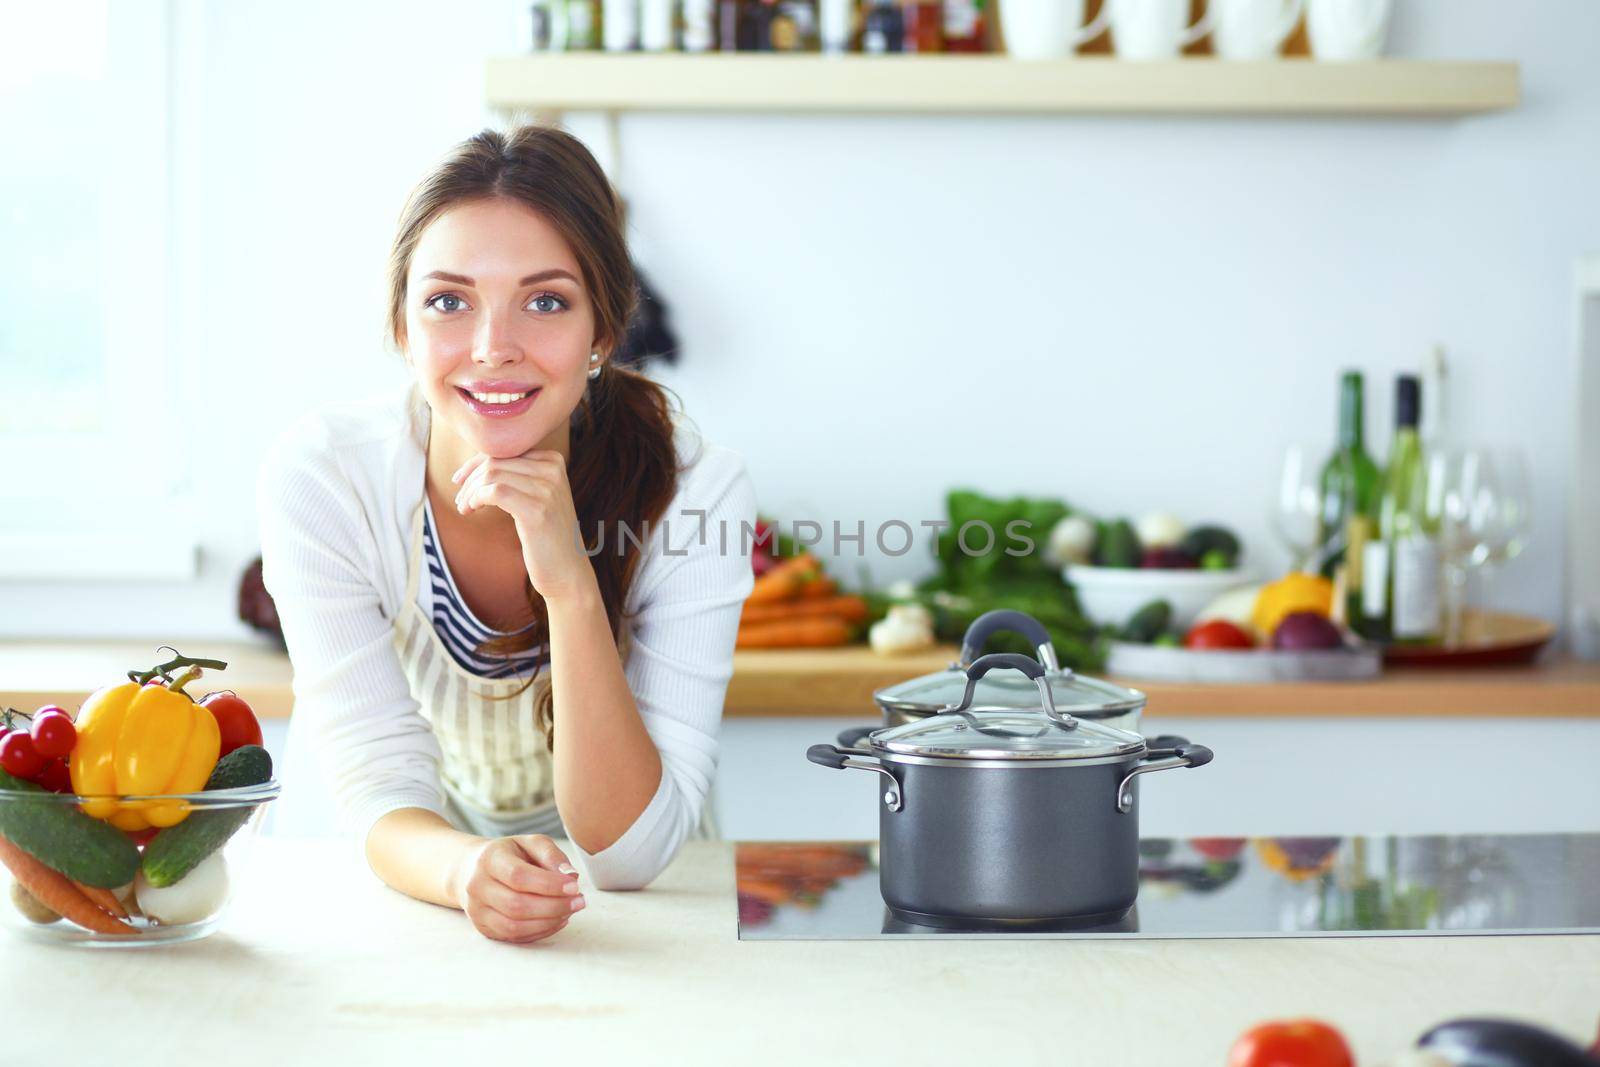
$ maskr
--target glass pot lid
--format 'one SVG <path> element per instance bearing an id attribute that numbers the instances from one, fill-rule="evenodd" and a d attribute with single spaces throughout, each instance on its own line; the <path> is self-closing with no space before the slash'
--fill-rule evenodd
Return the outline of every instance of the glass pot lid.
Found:
<path id="1" fill-rule="evenodd" d="M 1046 628 L 1031 616 L 1014 610 L 995 610 L 982 615 L 967 628 L 958 659 L 947 669 L 878 689 L 873 698 L 882 709 L 926 716 L 945 710 L 962 700 L 968 681 L 968 672 L 991 636 L 1002 631 L 1020 633 L 1033 645 L 1056 708 L 1063 712 L 1103 717 L 1142 709 L 1147 701 L 1143 692 L 1079 674 L 1061 667 Z M 1000 671 L 979 678 L 970 706 L 972 710 L 1040 709 L 1042 703 L 1034 678 L 1012 671 Z"/>
<path id="2" fill-rule="evenodd" d="M 1142 709 L 1147 701 L 1144 693 L 1108 682 L 1077 674 L 1069 669 L 1059 669 L 1045 673 L 1056 708 L 1063 712 L 1104 716 Z M 883 709 L 922 714 L 934 714 L 962 699 L 967 679 L 961 664 L 953 664 L 949 669 L 885 687 L 873 693 L 875 702 Z M 1034 682 L 1014 672 L 1004 672 L 984 677 L 977 685 L 972 706 L 974 710 L 1039 709 L 1040 696 Z"/>
<path id="3" fill-rule="evenodd" d="M 1039 710 L 984 711 L 962 709 L 921 718 L 870 734 L 872 749 L 886 755 L 906 755 L 946 759 L 1023 760 L 1090 759 L 1123 756 L 1142 752 L 1147 744 L 1142 736 L 1080 718 L 1067 718 L 1069 726 Z"/>
<path id="4" fill-rule="evenodd" d="M 1114 757 L 1143 752 L 1146 746 L 1142 736 L 1079 717 L 1056 706 L 1046 666 L 1025 655 L 1000 653 L 978 657 L 963 673 L 962 697 L 936 713 L 869 735 L 874 751 L 884 755 L 993 760 L 1051 760 Z M 986 711 L 973 709 L 980 685 L 993 671 L 1022 676 L 1034 689 L 1033 707 Z"/>

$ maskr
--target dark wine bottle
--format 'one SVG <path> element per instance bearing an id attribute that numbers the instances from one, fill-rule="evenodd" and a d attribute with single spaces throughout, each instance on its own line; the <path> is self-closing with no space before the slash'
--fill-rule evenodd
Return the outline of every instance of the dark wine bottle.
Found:
<path id="1" fill-rule="evenodd" d="M 1364 447 L 1364 381 L 1359 371 L 1346 371 L 1341 380 L 1339 412 L 1338 445 L 1321 470 L 1321 507 L 1318 542 L 1324 552 L 1322 573 L 1344 589 L 1343 615 L 1346 623 L 1359 632 L 1362 600 L 1364 546 L 1376 533 L 1381 487 L 1379 469 Z"/>

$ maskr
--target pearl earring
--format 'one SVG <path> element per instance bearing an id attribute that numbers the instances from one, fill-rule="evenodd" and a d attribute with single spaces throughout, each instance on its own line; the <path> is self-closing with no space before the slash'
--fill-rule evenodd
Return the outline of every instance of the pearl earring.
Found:
<path id="1" fill-rule="evenodd" d="M 601 358 L 598 353 L 591 353 L 590 360 L 590 368 L 588 372 L 588 379 L 597 379 L 601 372 L 602 367 Z"/>

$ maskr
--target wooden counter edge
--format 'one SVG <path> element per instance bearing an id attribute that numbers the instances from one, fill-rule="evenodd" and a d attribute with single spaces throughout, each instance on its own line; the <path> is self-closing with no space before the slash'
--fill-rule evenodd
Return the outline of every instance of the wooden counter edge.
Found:
<path id="1" fill-rule="evenodd" d="M 1532 666 L 1470 670 L 1394 669 L 1373 681 L 1238 685 L 1127 683 L 1149 695 L 1147 714 L 1153 717 L 1336 718 L 1600 718 L 1600 664 L 1554 658 Z M 870 695 L 881 687 L 945 668 L 956 656 L 951 646 L 897 657 L 878 656 L 863 646 L 842 649 L 738 651 L 725 704 L 727 717 L 856 717 L 868 722 L 878 714 Z M 115 683 L 129 666 L 151 661 L 153 642 L 126 640 L 79 641 L 0 640 L 0 704 L 29 712 L 48 702 L 75 708 L 95 686 Z M 241 641 L 177 642 L 186 651 L 230 660 L 230 671 L 202 678 L 195 692 L 230 687 L 252 704 L 263 718 L 287 718 L 292 702 L 288 657 L 272 645 Z"/>

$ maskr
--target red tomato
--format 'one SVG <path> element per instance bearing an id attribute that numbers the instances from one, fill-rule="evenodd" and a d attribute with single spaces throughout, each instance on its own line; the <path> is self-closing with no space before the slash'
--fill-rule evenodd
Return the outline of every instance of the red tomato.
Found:
<path id="1" fill-rule="evenodd" d="M 199 703 L 210 711 L 217 722 L 221 735 L 221 745 L 219 758 L 245 745 L 262 745 L 263 737 L 259 722 L 248 704 L 231 691 L 220 691 L 206 695 Z"/>
<path id="2" fill-rule="evenodd" d="M 0 740 L 0 766 L 8 773 L 18 778 L 30 781 L 43 770 L 46 760 L 38 751 L 30 734 L 20 730 L 13 730 Z"/>
<path id="3" fill-rule="evenodd" d="M 1227 1063 L 1228 1067 L 1354 1067 L 1354 1057 L 1339 1031 L 1325 1023 L 1310 1018 L 1261 1024 L 1249 1030 L 1238 1039 L 1231 1050 Z"/>
<path id="4" fill-rule="evenodd" d="M 1248 649 L 1255 647 L 1255 642 L 1249 634 L 1237 625 L 1223 619 L 1214 619 L 1198 623 L 1186 633 L 1183 643 L 1184 647 L 1192 649 Z"/>
<path id="5" fill-rule="evenodd" d="M 66 760 L 62 758 L 52 758 L 46 764 L 33 781 L 50 792 L 64 794 L 73 792 L 69 768 Z"/>
<path id="6" fill-rule="evenodd" d="M 137 831 L 125 831 L 127 837 L 137 846 L 142 848 L 159 832 L 160 828 L 156 827 L 149 827 L 145 829 Z"/>
<path id="7" fill-rule="evenodd" d="M 1194 838 L 1189 841 L 1190 846 L 1207 859 L 1217 861 L 1229 861 L 1237 858 L 1247 844 L 1246 838 Z"/>
<path id="8" fill-rule="evenodd" d="M 77 738 L 75 726 L 69 715 L 61 708 L 47 705 L 35 714 L 30 732 L 38 752 L 48 759 L 62 758 L 71 754 Z"/>

